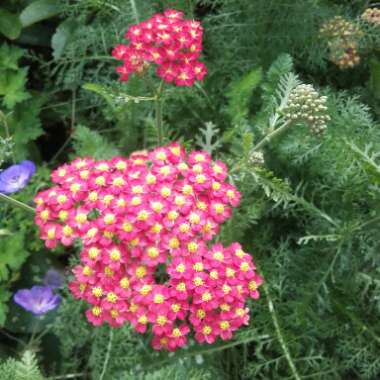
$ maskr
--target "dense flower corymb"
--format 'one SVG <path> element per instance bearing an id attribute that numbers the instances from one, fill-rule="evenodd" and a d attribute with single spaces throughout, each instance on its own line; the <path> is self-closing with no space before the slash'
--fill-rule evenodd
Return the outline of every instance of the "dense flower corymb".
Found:
<path id="1" fill-rule="evenodd" d="M 69 286 L 75 297 L 86 300 L 91 306 L 86 313 L 88 319 L 96 326 L 106 322 L 115 327 L 123 325 L 128 320 L 140 334 L 150 330 L 154 335 L 152 346 L 156 349 L 174 350 L 186 344 L 191 326 L 197 341 L 211 343 L 218 338 L 230 339 L 234 331 L 249 321 L 246 297 L 259 298 L 258 287 L 262 281 L 256 271 L 250 255 L 244 252 L 238 242 L 226 247 L 220 244 L 206 245 L 218 231 L 220 224 L 230 217 L 232 208 L 238 205 L 240 196 L 237 190 L 226 181 L 227 167 L 220 161 L 213 162 L 208 152 L 194 151 L 187 155 L 182 147 L 175 143 L 149 151 L 135 152 L 128 158 L 116 157 L 111 160 L 95 161 L 90 158 L 77 159 L 70 164 L 62 166 L 51 174 L 56 185 L 36 196 L 37 209 L 36 220 L 47 247 L 53 247 L 59 242 L 70 246 L 77 237 L 82 240 L 81 263 L 73 269 L 75 279 Z"/>
<path id="2" fill-rule="evenodd" d="M 169 84 L 173 82 L 178 86 L 192 86 L 196 80 L 202 80 L 205 75 L 207 70 L 204 64 L 198 60 L 202 49 L 202 40 L 203 30 L 199 22 L 191 20 L 183 19 L 183 13 L 175 10 L 167 10 L 162 14 L 156 14 L 149 19 L 136 25 L 132 25 L 128 30 L 125 37 L 130 40 L 129 45 L 120 44 L 115 47 L 112 54 L 117 59 L 123 61 L 123 65 L 116 68 L 120 76 L 120 80 L 127 81 L 131 73 L 141 73 L 152 63 L 157 65 L 156 74 Z"/>

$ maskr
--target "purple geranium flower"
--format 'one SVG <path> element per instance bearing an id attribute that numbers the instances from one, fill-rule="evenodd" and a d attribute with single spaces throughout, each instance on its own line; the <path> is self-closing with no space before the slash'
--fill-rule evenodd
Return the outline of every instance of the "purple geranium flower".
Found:
<path id="1" fill-rule="evenodd" d="M 44 285 L 49 287 L 53 289 L 58 288 L 60 288 L 63 284 L 63 277 L 60 272 L 57 271 L 53 269 L 49 269 L 46 273 L 43 280 Z"/>
<path id="2" fill-rule="evenodd" d="M 35 172 L 36 168 L 34 163 L 30 161 L 26 160 L 11 166 L 0 173 L 0 193 L 9 194 L 16 192 L 22 189 L 26 186 L 29 181 L 31 177 Z"/>
<path id="3" fill-rule="evenodd" d="M 50 287 L 42 286 L 34 286 L 30 289 L 20 289 L 15 293 L 13 298 L 15 302 L 26 310 L 32 313 L 37 316 L 42 315 L 58 307 L 60 303 L 61 299 L 59 295 L 55 295 Z"/>

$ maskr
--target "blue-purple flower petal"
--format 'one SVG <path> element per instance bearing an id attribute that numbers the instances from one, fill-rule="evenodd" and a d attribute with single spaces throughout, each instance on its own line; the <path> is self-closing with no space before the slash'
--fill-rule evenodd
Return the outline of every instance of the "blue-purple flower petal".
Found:
<path id="1" fill-rule="evenodd" d="M 59 295 L 54 294 L 53 291 L 50 287 L 42 286 L 34 286 L 30 289 L 23 289 L 19 290 L 15 293 L 13 298 L 15 302 L 26 310 L 32 313 L 37 316 L 42 315 L 58 307 L 60 303 L 61 299 Z"/>
<path id="2" fill-rule="evenodd" d="M 19 164 L 11 166 L 0 173 L 0 192 L 5 194 L 9 194 L 14 193 L 24 188 L 27 184 L 34 173 L 36 168 L 33 162 L 26 160 Z"/>
<path id="3" fill-rule="evenodd" d="M 23 160 L 25 161 L 21 161 L 19 165 L 23 166 L 24 167 L 29 171 L 29 175 L 30 177 L 34 174 L 36 170 L 36 166 L 35 165 L 32 161 L 28 160 Z"/>
<path id="4" fill-rule="evenodd" d="M 60 288 L 63 284 L 63 277 L 60 272 L 57 271 L 53 269 L 49 269 L 45 274 L 43 282 L 45 286 L 48 286 L 54 289 L 56 288 Z"/>

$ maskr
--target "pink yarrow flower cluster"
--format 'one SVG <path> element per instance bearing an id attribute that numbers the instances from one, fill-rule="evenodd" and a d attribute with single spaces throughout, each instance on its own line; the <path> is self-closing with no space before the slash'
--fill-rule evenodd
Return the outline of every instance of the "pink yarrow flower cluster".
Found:
<path id="1" fill-rule="evenodd" d="M 230 339 L 235 331 L 250 320 L 246 302 L 247 298 L 259 299 L 258 287 L 263 281 L 256 272 L 251 256 L 243 251 L 238 242 L 225 247 L 221 244 L 207 244 L 218 232 L 220 224 L 231 216 L 231 208 L 238 206 L 240 195 L 235 187 L 226 182 L 227 168 L 222 161 L 213 161 L 206 151 L 192 151 L 188 156 L 180 145 L 174 143 L 150 151 L 134 152 L 129 158 L 117 157 L 110 160 L 95 161 L 91 158 L 79 158 L 60 167 L 52 173 L 53 187 L 39 193 L 35 199 L 37 205 L 36 222 L 40 228 L 41 237 L 49 248 L 55 247 L 59 242 L 66 246 L 72 245 L 75 239 L 80 239 L 83 246 L 80 254 L 81 264 L 72 268 L 75 278 L 70 285 L 71 291 L 76 298 L 85 300 L 91 306 L 86 313 L 88 320 L 96 326 L 106 322 L 115 328 L 129 321 L 139 333 L 152 331 L 152 348 L 172 351 L 185 345 L 191 329 L 196 341 L 212 343 L 218 338 Z"/>
<path id="2" fill-rule="evenodd" d="M 155 14 L 150 19 L 130 27 L 125 36 L 130 41 L 129 45 L 120 44 L 115 47 L 112 53 L 113 57 L 124 62 L 121 66 L 117 67 L 117 72 L 119 73 L 121 81 L 127 81 L 131 73 L 141 73 L 151 63 L 157 64 L 156 74 L 168 83 L 174 83 L 178 86 L 192 86 L 196 80 L 202 80 L 205 75 L 207 70 L 204 64 L 198 60 L 202 50 L 202 39 L 203 29 L 198 21 L 183 19 L 183 13 L 175 10 L 167 10 L 162 14 Z"/>

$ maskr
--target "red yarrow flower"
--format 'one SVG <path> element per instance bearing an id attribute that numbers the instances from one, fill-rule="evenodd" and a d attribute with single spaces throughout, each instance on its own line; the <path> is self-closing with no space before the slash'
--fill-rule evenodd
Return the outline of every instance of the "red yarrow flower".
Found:
<path id="1" fill-rule="evenodd" d="M 89 322 L 96 326 L 106 323 L 115 328 L 129 323 L 140 333 L 153 332 L 152 348 L 173 351 L 187 344 L 187 336 L 192 331 L 197 342 L 210 344 L 219 339 L 231 339 L 235 331 L 248 323 L 249 315 L 246 305 L 247 298 L 258 299 L 262 279 L 256 271 L 251 255 L 244 251 L 238 242 L 226 247 L 221 244 L 209 244 L 225 220 L 231 217 L 231 210 L 239 204 L 240 195 L 236 188 L 227 182 L 227 168 L 222 161 L 213 162 L 208 152 L 194 151 L 187 154 L 179 144 L 174 143 L 148 151 L 133 152 L 129 158 L 115 157 L 110 160 L 96 161 L 90 158 L 79 158 L 52 171 L 54 186 L 36 195 L 36 223 L 40 229 L 40 235 L 48 248 L 54 248 L 60 243 L 69 247 L 77 240 L 81 241 L 80 263 L 73 268 L 74 279 L 68 286 L 75 298 L 85 300 L 90 307 L 85 313 Z M 174 12 L 169 21 L 164 16 L 155 18 L 152 23 L 161 23 L 160 30 L 169 31 L 181 15 Z M 131 34 L 138 40 L 140 28 L 133 28 Z"/>
<path id="2" fill-rule="evenodd" d="M 116 71 L 119 75 L 120 81 L 128 81 L 131 73 L 141 73 L 151 64 L 157 65 L 156 74 L 168 83 L 173 83 L 178 86 L 192 86 L 196 80 L 202 81 L 207 72 L 206 66 L 199 60 L 202 49 L 202 42 L 203 30 L 199 22 L 183 19 L 184 13 L 174 10 L 167 10 L 162 14 L 155 14 L 149 19 L 138 24 L 130 26 L 125 36 L 130 42 L 130 45 L 119 44 L 115 46 L 112 52 L 112 56 L 118 60 L 122 61 L 122 65 L 117 67 Z"/>

